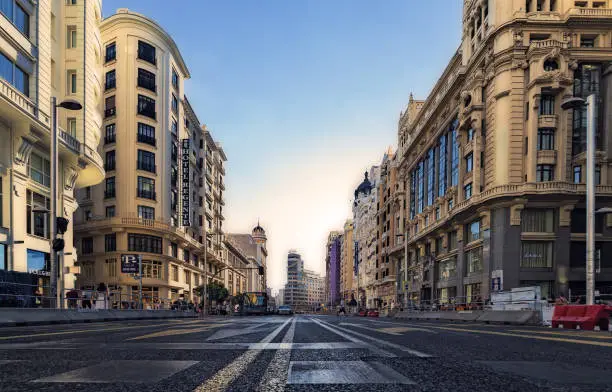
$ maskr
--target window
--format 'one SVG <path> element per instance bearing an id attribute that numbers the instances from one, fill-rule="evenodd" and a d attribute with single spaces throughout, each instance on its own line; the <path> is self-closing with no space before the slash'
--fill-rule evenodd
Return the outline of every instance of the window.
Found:
<path id="1" fill-rule="evenodd" d="M 601 185 L 601 165 L 596 165 L 595 168 L 595 185 Z"/>
<path id="2" fill-rule="evenodd" d="M 115 143 L 116 139 L 116 130 L 114 122 L 113 124 L 109 124 L 105 126 L 105 144 L 108 144 Z"/>
<path id="3" fill-rule="evenodd" d="M 522 249 L 520 267 L 525 268 L 552 268 L 553 250 L 553 242 L 542 242 L 522 241 Z"/>
<path id="4" fill-rule="evenodd" d="M 147 89 L 154 92 L 156 91 L 156 78 L 155 74 L 144 69 L 139 68 L 138 71 L 137 86 Z"/>
<path id="5" fill-rule="evenodd" d="M 67 131 L 71 136 L 76 137 L 76 131 L 77 125 L 76 118 L 72 118 L 72 117 L 67 119 Z"/>
<path id="6" fill-rule="evenodd" d="M 543 164 L 541 165 L 537 165 L 536 172 L 536 181 L 538 182 L 542 182 L 553 181 L 554 179 L 554 165 Z"/>
<path id="7" fill-rule="evenodd" d="M 138 217 L 142 219 L 150 220 L 154 220 L 155 218 L 155 209 L 152 207 L 145 206 L 139 205 L 138 208 Z"/>
<path id="8" fill-rule="evenodd" d="M 555 150 L 555 130 L 548 128 L 540 128 L 538 130 L 537 151 L 548 150 Z"/>
<path id="9" fill-rule="evenodd" d="M 459 145 L 457 139 L 457 132 L 458 120 L 454 120 L 452 127 L 452 131 L 449 133 L 451 141 L 451 186 L 455 186 L 458 185 L 459 179 Z"/>
<path id="10" fill-rule="evenodd" d="M 106 234 L 105 237 L 105 251 L 108 252 L 112 252 L 116 251 L 116 235 L 117 234 L 114 233 L 110 234 Z"/>
<path id="11" fill-rule="evenodd" d="M 163 279 L 163 265 L 161 261 L 142 260 L 142 272 L 143 278 Z"/>
<path id="12" fill-rule="evenodd" d="M 439 206 L 435 208 L 435 217 L 436 221 L 439 221 L 441 216 L 440 206 L 439 208 Z M 399 216 L 398 219 L 399 221 Z M 399 228 L 399 225 L 398 226 Z"/>
<path id="13" fill-rule="evenodd" d="M 418 188 L 417 201 L 417 213 L 421 213 L 424 208 L 424 162 L 420 162 L 418 166 L 417 173 L 417 184 Z"/>
<path id="14" fill-rule="evenodd" d="M 592 94 L 596 94 L 598 105 L 596 112 L 597 119 L 596 122 L 596 143 L 597 149 L 603 150 L 603 131 L 607 128 L 603 121 L 605 116 L 601 113 L 606 113 L 606 109 L 603 104 L 604 100 L 600 98 L 600 90 L 602 75 L 602 66 L 599 64 L 580 64 L 574 72 L 574 96 L 585 99 Z M 586 151 L 586 136 L 587 112 L 586 107 L 573 109 L 572 155 L 576 155 L 582 152 Z"/>
<path id="15" fill-rule="evenodd" d="M 152 200 L 156 200 L 155 187 L 155 181 L 149 178 L 138 176 L 137 192 L 137 196 L 143 198 Z"/>
<path id="16" fill-rule="evenodd" d="M 174 113 L 178 113 L 178 100 L 174 94 L 172 94 L 172 97 L 171 108 Z"/>
<path id="17" fill-rule="evenodd" d="M 543 94 L 540 99 L 539 114 L 542 115 L 554 115 L 555 111 L 555 96 L 553 95 L 547 94 Z"/>
<path id="18" fill-rule="evenodd" d="M 14 26 L 22 33 L 27 37 L 29 37 L 30 27 L 30 15 L 23 9 L 19 3 L 12 0 L 2 0 L 0 3 L 0 11 L 5 14 L 6 17 L 13 22 Z"/>
<path id="19" fill-rule="evenodd" d="M 77 75 L 76 71 L 72 70 L 71 70 L 67 72 L 68 92 L 68 94 L 76 94 L 77 92 Z"/>
<path id="20" fill-rule="evenodd" d="M 179 280 L 179 270 L 177 265 L 171 265 L 171 279 L 178 282 Z"/>
<path id="21" fill-rule="evenodd" d="M 191 272 L 187 270 L 184 271 L 185 282 L 186 284 L 191 285 Z"/>
<path id="22" fill-rule="evenodd" d="M 105 90 L 115 89 L 116 85 L 116 74 L 115 70 L 110 71 L 106 72 L 105 79 Z"/>
<path id="23" fill-rule="evenodd" d="M 114 42 L 110 44 L 109 43 L 106 47 L 105 54 L 105 62 L 109 62 L 115 60 L 116 58 L 116 43 Z"/>
<path id="24" fill-rule="evenodd" d="M 85 194 L 84 199 L 86 200 L 90 200 L 91 198 L 91 187 L 89 186 L 88 185 L 85 189 Z"/>
<path id="25" fill-rule="evenodd" d="M 10 83 L 18 90 L 25 95 L 29 97 L 29 74 L 28 74 L 16 65 L 13 62 L 13 61 L 0 52 L 0 76 Z"/>
<path id="26" fill-rule="evenodd" d="M 105 179 L 105 198 L 113 198 L 116 196 L 115 193 L 115 177 L 110 177 Z"/>
<path id="27" fill-rule="evenodd" d="M 481 228 L 480 221 L 478 220 L 467 225 L 466 230 L 466 242 L 468 243 L 481 239 Z"/>
<path id="28" fill-rule="evenodd" d="M 440 280 L 447 280 L 456 277 L 457 257 L 456 256 L 439 262 L 439 266 L 438 273 L 439 271 L 438 278 Z"/>
<path id="29" fill-rule="evenodd" d="M 154 119 L 156 119 L 155 104 L 155 100 L 146 96 L 138 94 L 138 105 L 137 110 L 138 114 Z"/>
<path id="30" fill-rule="evenodd" d="M 554 209 L 524 209 L 521 213 L 521 230 L 524 232 L 542 232 L 551 233 L 555 231 L 554 226 Z"/>
<path id="31" fill-rule="evenodd" d="M 438 167 L 438 196 L 442 197 L 446 194 L 447 176 L 447 158 L 448 160 L 447 151 L 447 135 L 442 135 L 439 140 L 439 151 L 438 160 L 439 158 Z"/>
<path id="32" fill-rule="evenodd" d="M 147 43 L 142 41 L 138 41 L 138 59 L 140 59 L 150 63 L 154 65 L 156 65 L 156 56 L 155 47 Z"/>
<path id="33" fill-rule="evenodd" d="M 117 277 L 117 261 L 115 258 L 105 259 L 104 269 L 105 267 L 105 276 L 110 277 L 112 278 Z"/>
<path id="34" fill-rule="evenodd" d="M 449 211 L 453 209 L 454 205 L 454 199 L 450 199 L 448 202 L 448 209 Z"/>
<path id="35" fill-rule="evenodd" d="M 44 186 L 49 187 L 50 185 L 50 173 L 51 169 L 49 160 L 35 153 L 31 153 L 29 161 L 29 175 L 31 179 Z"/>
<path id="36" fill-rule="evenodd" d="M 114 205 L 112 206 L 107 206 L 105 209 L 105 215 L 108 219 L 109 218 L 115 217 L 115 207 Z"/>
<path id="37" fill-rule="evenodd" d="M 466 169 L 466 173 L 468 173 L 472 172 L 473 168 L 473 153 L 469 153 L 465 158 Z"/>
<path id="38" fill-rule="evenodd" d="M 473 140 L 474 136 L 474 130 L 475 129 L 471 128 L 467 131 L 467 138 L 468 142 L 471 142 Z"/>
<path id="39" fill-rule="evenodd" d="M 77 0 L 66 0 L 66 4 L 69 5 L 75 5 L 77 4 Z"/>
<path id="40" fill-rule="evenodd" d="M 178 258 L 178 247 L 176 243 L 171 243 L 171 256 L 175 258 Z"/>
<path id="41" fill-rule="evenodd" d="M 472 183 L 470 183 L 464 186 L 464 199 L 467 200 L 471 198 L 472 196 Z"/>
<path id="42" fill-rule="evenodd" d="M 139 234 L 133 234 L 129 233 L 128 236 L 128 250 L 131 251 L 144 252 L 151 253 L 162 254 L 162 238 L 154 236 Z"/>
<path id="43" fill-rule="evenodd" d="M 76 48 L 77 46 L 77 30 L 76 26 L 68 26 L 67 29 L 67 48 Z"/>
<path id="44" fill-rule="evenodd" d="M 187 249 L 183 249 L 183 260 L 187 263 L 191 262 L 190 261 L 190 253 Z"/>
<path id="45" fill-rule="evenodd" d="M 49 198 L 34 192 L 27 190 L 26 193 L 26 212 L 27 220 L 26 224 L 27 228 L 27 233 L 36 236 L 44 238 L 49 238 L 50 234 L 50 214 L 45 211 L 49 211 L 51 207 Z"/>
<path id="46" fill-rule="evenodd" d="M 137 153 L 137 169 L 147 171 L 153 173 L 157 172 L 156 171 L 155 158 L 155 154 L 151 152 L 139 149 Z"/>
<path id="47" fill-rule="evenodd" d="M 90 221 L 92 219 L 93 215 L 91 211 L 91 210 L 87 209 L 89 210 L 84 210 L 84 220 L 86 221 Z"/>
<path id="48" fill-rule="evenodd" d="M 84 237 L 86 238 L 82 238 L 81 248 L 82 254 L 89 254 L 93 253 L 93 237 Z"/>
<path id="49" fill-rule="evenodd" d="M 154 127 L 143 123 L 138 123 L 137 134 L 137 138 L 138 142 L 148 144 L 152 146 L 156 146 L 155 129 Z"/>
<path id="50" fill-rule="evenodd" d="M 467 274 L 478 273 L 483 270 L 482 257 L 482 246 L 474 249 L 469 250 L 465 253 L 466 265 L 466 270 Z"/>
<path id="51" fill-rule="evenodd" d="M 116 115 L 116 112 L 115 95 L 105 98 L 105 118 L 107 118 Z"/>
<path id="52" fill-rule="evenodd" d="M 111 171 L 115 170 L 116 165 L 115 164 L 115 150 L 111 150 L 106 152 L 105 157 L 105 167 L 104 167 L 106 171 Z"/>
<path id="53" fill-rule="evenodd" d="M 553 59 L 549 59 L 544 62 L 544 70 L 548 72 L 556 70 L 559 68 L 559 65 L 557 61 Z"/>
<path id="54" fill-rule="evenodd" d="M 177 73 L 173 68 L 172 70 L 172 84 L 175 89 L 178 89 L 179 87 L 179 78 Z"/>
<path id="55" fill-rule="evenodd" d="M 449 252 L 454 250 L 457 249 L 457 232 L 455 231 L 453 231 L 448 233 L 448 250 Z"/>
<path id="56" fill-rule="evenodd" d="M 580 41 L 580 47 L 583 48 L 594 48 L 595 46 L 595 44 L 596 38 L 591 36 L 586 36 L 582 35 Z"/>
<path id="57" fill-rule="evenodd" d="M 573 171 L 573 179 L 574 183 L 578 183 L 577 184 L 582 182 L 582 167 L 580 166 L 574 166 Z"/>

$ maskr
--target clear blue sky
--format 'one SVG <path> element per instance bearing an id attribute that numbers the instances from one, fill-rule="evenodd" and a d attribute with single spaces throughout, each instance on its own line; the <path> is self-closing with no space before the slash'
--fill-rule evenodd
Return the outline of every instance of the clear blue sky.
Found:
<path id="1" fill-rule="evenodd" d="M 250 232 L 259 217 L 269 237 L 269 286 L 280 288 L 286 278 L 286 253 L 292 247 L 300 251 L 308 267 L 324 273 L 324 247 L 328 230 L 341 229 L 345 219 L 351 217 L 351 201 L 354 188 L 370 165 L 379 163 L 386 148 L 397 145 L 397 120 L 412 91 L 416 98 L 425 98 L 459 44 L 463 1 L 459 0 L 216 0 L 103 0 L 104 15 L 109 16 L 118 8 L 128 8 L 156 20 L 175 40 L 193 76 L 186 84 L 187 95 L 199 118 L 223 145 L 228 157 L 226 182 L 227 228 L 230 232 Z"/>

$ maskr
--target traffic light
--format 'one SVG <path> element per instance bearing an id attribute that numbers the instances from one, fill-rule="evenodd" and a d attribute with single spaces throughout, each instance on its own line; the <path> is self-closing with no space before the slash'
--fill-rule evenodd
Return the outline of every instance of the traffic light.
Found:
<path id="1" fill-rule="evenodd" d="M 55 238 L 52 243 L 52 247 L 55 252 L 58 252 L 63 250 L 65 246 L 65 244 L 64 240 L 60 238 Z"/>
<path id="2" fill-rule="evenodd" d="M 63 234 L 67 231 L 69 222 L 69 220 L 65 218 L 61 217 L 56 217 L 56 221 L 57 233 L 59 234 Z"/>
<path id="3" fill-rule="evenodd" d="M 258 271 L 259 275 L 262 275 L 263 277 L 264 273 L 264 268 L 265 267 L 261 266 L 259 268 L 258 266 Z"/>

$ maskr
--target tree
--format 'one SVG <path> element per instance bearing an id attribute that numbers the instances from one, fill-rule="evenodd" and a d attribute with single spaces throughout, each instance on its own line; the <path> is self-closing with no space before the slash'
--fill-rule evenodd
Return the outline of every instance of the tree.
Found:
<path id="1" fill-rule="evenodd" d="M 213 300 L 218 302 L 225 300 L 228 296 L 228 291 L 222 283 L 213 282 L 208 284 L 207 287 L 208 299 L 209 301 Z M 202 285 L 197 288 L 199 294 L 202 298 L 204 295 L 204 286 Z"/>

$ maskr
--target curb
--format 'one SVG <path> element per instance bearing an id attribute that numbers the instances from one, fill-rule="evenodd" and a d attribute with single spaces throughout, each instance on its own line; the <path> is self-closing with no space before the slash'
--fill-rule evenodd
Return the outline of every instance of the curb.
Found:
<path id="1" fill-rule="evenodd" d="M 128 321 L 135 320 L 157 320 L 180 319 L 193 319 L 199 317 L 196 315 L 192 316 L 163 317 L 143 317 L 121 318 L 116 317 L 91 319 L 60 320 L 36 321 L 10 322 L 0 322 L 0 328 L 31 326 L 58 325 L 75 324 L 86 324 L 102 322 Z"/>

